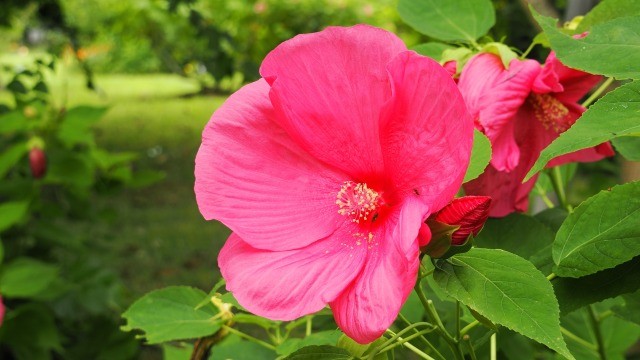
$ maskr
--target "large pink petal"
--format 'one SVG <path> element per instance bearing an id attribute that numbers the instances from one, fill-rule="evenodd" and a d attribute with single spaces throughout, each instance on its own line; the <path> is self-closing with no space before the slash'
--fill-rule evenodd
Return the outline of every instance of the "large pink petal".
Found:
<path id="1" fill-rule="evenodd" d="M 420 202 L 410 199 L 404 205 L 401 210 L 394 213 L 383 226 L 376 231 L 374 247 L 369 251 L 365 266 L 353 283 L 347 287 L 341 295 L 330 303 L 337 323 L 340 327 L 349 337 L 362 344 L 369 343 L 380 337 L 396 318 L 400 309 L 414 286 L 419 264 L 418 231 L 426 216 L 426 206 Z"/>
<path id="2" fill-rule="evenodd" d="M 407 197 L 417 197 L 430 207 L 430 211 L 434 212 L 445 206 L 454 196 L 460 186 L 469 162 L 473 138 L 473 122 L 460 93 L 448 72 L 433 60 L 406 50 L 398 56 L 387 66 L 392 85 L 392 97 L 385 106 L 380 126 L 381 141 L 387 180 L 390 185 L 385 188 L 392 194 L 386 194 L 388 201 L 401 201 Z"/>
<path id="3" fill-rule="evenodd" d="M 479 122 L 481 129 L 491 141 L 493 153 L 491 163 L 497 170 L 512 171 L 518 163 L 519 149 L 515 141 L 514 116 L 529 94 L 534 80 L 540 71 L 540 66 L 536 61 L 530 60 L 521 61 L 516 59 L 511 61 L 509 69 L 505 69 L 500 58 L 493 54 L 484 53 L 476 56 L 468 62 L 462 72 L 458 85 L 472 115 Z"/>
<path id="4" fill-rule="evenodd" d="M 280 250 L 300 248 L 331 234 L 346 219 L 337 213 L 336 195 L 346 177 L 320 163 L 300 149 L 274 121 L 274 114 L 268 98 L 269 85 L 263 79 L 244 87 L 228 99 L 214 114 L 204 130 L 202 144 L 196 157 L 195 176 L 195 191 L 199 209 L 206 219 L 219 219 L 253 247 L 272 250 Z"/>
<path id="5" fill-rule="evenodd" d="M 277 121 L 299 145 L 315 157 L 341 170 L 360 182 L 373 174 L 383 173 L 378 123 L 381 106 L 390 95 L 390 88 L 385 66 L 396 54 L 407 49 L 402 41 L 392 33 L 365 25 L 348 28 L 330 27 L 319 33 L 299 35 L 281 44 L 266 57 L 259 72 L 272 86 L 270 96 L 279 115 Z"/>
<path id="6" fill-rule="evenodd" d="M 356 245 L 356 238 L 347 232 L 339 232 L 333 236 L 319 241 L 300 249 L 285 251 L 260 250 L 252 247 L 234 233 L 230 237 L 219 254 L 218 261 L 221 272 L 227 283 L 227 290 L 233 293 L 240 304 L 253 313 L 274 320 L 290 320 L 319 311 L 342 292 L 360 272 L 366 258 L 367 249 L 366 244 Z M 353 230 L 345 226 L 344 231 Z"/>
<path id="7" fill-rule="evenodd" d="M 512 172 L 498 171 L 491 164 L 486 169 L 484 173 L 477 178 L 463 185 L 466 195 L 481 195 L 488 196 L 492 199 L 489 212 L 489 216 L 494 217 L 503 217 L 513 212 L 526 212 L 528 209 L 528 195 L 534 186 L 537 179 L 537 175 L 522 185 L 526 170 L 521 170 L 525 166 L 519 165 Z"/>

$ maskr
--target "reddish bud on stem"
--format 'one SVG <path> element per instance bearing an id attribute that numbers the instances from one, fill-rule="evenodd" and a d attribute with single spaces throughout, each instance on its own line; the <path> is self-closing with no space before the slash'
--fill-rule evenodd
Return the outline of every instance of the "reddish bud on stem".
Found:
<path id="1" fill-rule="evenodd" d="M 47 163 L 46 156 L 43 150 L 39 148 L 35 147 L 30 150 L 29 154 L 29 158 L 31 170 L 33 178 L 37 179 L 41 178 L 45 175 L 47 167 Z"/>
<path id="2" fill-rule="evenodd" d="M 482 228 L 488 217 L 491 198 L 486 196 L 467 196 L 455 199 L 432 217 L 437 221 L 453 226 L 460 226 L 457 230 L 452 233 L 452 245 L 459 245 L 464 244 L 467 239 L 470 235 L 476 236 Z"/>

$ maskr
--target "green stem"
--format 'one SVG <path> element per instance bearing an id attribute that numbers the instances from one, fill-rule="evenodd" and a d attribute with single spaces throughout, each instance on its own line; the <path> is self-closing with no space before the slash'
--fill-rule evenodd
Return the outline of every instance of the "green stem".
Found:
<path id="1" fill-rule="evenodd" d="M 410 350 L 423 359 L 430 360 L 435 360 L 435 359 L 426 354 L 411 344 L 407 342 L 403 343 L 403 347 L 404 346 Z M 395 334 L 390 330 L 386 330 L 386 332 L 390 334 L 395 338 L 401 341 L 404 340 L 402 337 L 398 336 Z"/>
<path id="2" fill-rule="evenodd" d="M 269 349 L 273 351 L 276 351 L 276 347 L 271 344 L 265 342 L 242 332 L 226 325 L 223 325 L 222 328 L 225 329 L 231 333 L 262 346 Z"/>
<path id="3" fill-rule="evenodd" d="M 614 315 L 614 312 L 610 310 L 607 310 L 599 315 L 598 320 L 600 322 L 606 318 L 610 316 Z"/>
<path id="4" fill-rule="evenodd" d="M 306 321 L 306 325 L 305 334 L 306 336 L 310 336 L 312 332 L 312 316 L 308 316 Z"/>
<path id="5" fill-rule="evenodd" d="M 597 347 L 593 344 L 589 342 L 574 334 L 565 328 L 561 326 L 561 332 L 563 335 L 584 347 L 591 350 L 596 351 L 597 351 Z"/>
<path id="6" fill-rule="evenodd" d="M 596 338 L 597 346 L 597 350 L 599 354 L 601 360 L 607 360 L 607 356 L 603 338 L 600 327 L 600 323 L 598 319 L 598 315 L 593 305 L 589 305 L 587 308 L 588 313 L 590 322 L 594 333 Z"/>
<path id="7" fill-rule="evenodd" d="M 446 341 L 457 359 L 460 360 L 464 360 L 464 356 L 460 348 L 458 343 L 447 331 L 437 313 L 434 306 L 432 301 L 427 299 L 421 287 L 420 281 L 417 281 L 414 288 L 424 308 L 429 319 L 429 322 L 436 325 L 438 334 Z M 419 279 L 421 278 L 419 273 Z"/>
<path id="8" fill-rule="evenodd" d="M 431 343 L 428 339 L 427 340 L 421 333 L 420 338 L 431 351 L 442 360 L 446 360 L 446 359 Z M 406 317 L 400 313 L 399 314 L 399 319 L 406 324 L 406 328 L 412 325 L 412 323 L 406 319 Z M 413 328 L 414 333 L 418 333 L 417 329 Z M 434 328 L 435 330 L 435 325 Z"/>
<path id="9" fill-rule="evenodd" d="M 561 206 L 568 210 L 570 212 L 572 212 L 572 205 L 568 204 L 566 195 L 562 180 L 562 175 L 559 167 L 553 167 L 548 173 L 551 179 L 552 184 Z"/>
<path id="10" fill-rule="evenodd" d="M 477 360 L 477 355 L 476 357 L 475 351 L 472 344 L 471 343 L 470 338 L 467 334 L 467 336 L 463 336 L 463 338 L 462 338 L 464 342 L 467 346 L 468 347 L 470 356 L 472 360 Z"/>
<path id="11" fill-rule="evenodd" d="M 466 333 L 476 326 L 480 324 L 481 323 L 477 320 L 475 320 L 475 321 L 467 325 L 460 331 L 460 335 L 464 337 L 465 334 L 466 336 Z"/>
<path id="12" fill-rule="evenodd" d="M 548 208 L 552 208 L 555 207 L 555 206 L 537 182 L 535 185 L 535 186 L 538 193 L 540 197 L 545 204 Z"/>
<path id="13" fill-rule="evenodd" d="M 414 339 L 432 331 L 430 328 L 426 330 L 418 331 L 417 333 L 409 336 L 405 338 L 396 335 L 396 342 L 387 346 L 386 346 L 379 350 L 377 349 L 369 355 L 370 360 L 376 357 L 374 356 L 388 351 L 390 351 L 399 346 L 405 346 L 410 341 Z"/>
<path id="14" fill-rule="evenodd" d="M 490 359 L 493 360 L 497 360 L 497 338 L 496 333 L 494 333 L 491 335 L 490 342 Z"/>
<path id="15" fill-rule="evenodd" d="M 595 91 L 582 103 L 582 106 L 586 108 L 587 107 L 595 101 L 607 88 L 613 83 L 614 79 L 610 77 Z"/>
<path id="16" fill-rule="evenodd" d="M 556 274 L 552 272 L 551 274 L 550 274 L 546 277 L 548 281 L 551 281 L 557 277 L 557 275 Z"/>
<path id="17" fill-rule="evenodd" d="M 520 57 L 521 60 L 524 60 L 526 57 L 532 50 L 537 44 L 533 42 L 532 42 L 522 55 Z"/>

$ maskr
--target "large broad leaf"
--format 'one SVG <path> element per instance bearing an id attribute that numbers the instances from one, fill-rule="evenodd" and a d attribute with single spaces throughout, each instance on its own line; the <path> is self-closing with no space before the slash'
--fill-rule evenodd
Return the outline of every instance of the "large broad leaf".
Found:
<path id="1" fill-rule="evenodd" d="M 640 291 L 630 294 L 621 296 L 625 304 L 620 304 L 615 306 L 611 309 L 614 313 L 622 318 L 640 325 Z"/>
<path id="2" fill-rule="evenodd" d="M 448 260 L 439 262 L 437 271 L 434 272 L 434 278 L 438 285 L 451 296 L 468 306 L 490 320 L 522 334 L 547 346 L 569 359 L 573 359 L 562 339 L 559 321 L 559 308 L 550 283 L 546 279 L 531 263 L 513 254 L 502 250 L 473 248 L 467 253 L 456 255 Z"/>
<path id="3" fill-rule="evenodd" d="M 0 232 L 4 231 L 13 225 L 19 222 L 26 214 L 28 209 L 29 203 L 28 201 L 18 201 L 16 202 L 8 202 L 0 204 Z"/>
<path id="4" fill-rule="evenodd" d="M 540 156 L 526 177 L 525 181 L 539 171 L 553 158 L 579 150 L 595 146 L 617 137 L 629 135 L 640 135 L 640 89 L 640 82 L 635 81 L 624 85 L 607 94 L 589 108 L 573 126 L 561 135 L 542 151 Z"/>
<path id="5" fill-rule="evenodd" d="M 9 297 L 33 297 L 39 294 L 47 288 L 58 277 L 58 267 L 29 258 L 18 258 L 3 266 L 2 271 L 0 271 L 0 294 Z"/>
<path id="6" fill-rule="evenodd" d="M 616 18 L 628 16 L 640 15 L 640 2 L 636 1 L 622 0 L 607 0 L 601 2 L 589 12 L 579 24 L 577 31 L 580 33 L 590 30 L 593 25 L 606 22 Z"/>
<path id="7" fill-rule="evenodd" d="M 279 355 L 286 356 L 302 348 L 313 345 L 332 345 L 336 344 L 339 338 L 343 335 L 342 332 L 335 330 L 327 330 L 323 331 L 315 332 L 303 338 L 296 338 L 290 337 L 276 347 L 276 351 Z"/>
<path id="8" fill-rule="evenodd" d="M 486 248 L 502 249 L 517 255 L 526 259 L 530 258 L 546 246 L 552 243 L 555 235 L 550 228 L 531 216 L 519 213 L 513 213 L 503 218 L 491 218 L 487 220 L 483 229 L 474 239 L 474 244 L 479 247 Z"/>
<path id="9" fill-rule="evenodd" d="M 218 312 L 217 308 L 210 303 L 203 306 L 198 306 L 207 295 L 201 290 L 185 286 L 176 286 L 162 289 L 147 294 L 133 304 L 123 315 L 128 323 L 121 328 L 126 331 L 137 329 L 144 331 L 144 336 L 150 344 L 168 341 L 203 337 L 213 334 L 220 329 L 220 322 L 214 318 Z"/>
<path id="10" fill-rule="evenodd" d="M 492 151 L 490 143 L 487 137 L 477 130 L 474 130 L 474 139 L 470 162 L 464 177 L 463 183 L 465 183 L 476 178 L 482 174 L 489 163 L 491 157 Z"/>
<path id="11" fill-rule="evenodd" d="M 398 11 L 402 19 L 412 27 L 422 33 L 434 38 L 445 41 L 460 41 L 473 42 L 488 32 L 495 22 L 495 15 L 491 1 L 487 0 L 400 0 L 398 4 Z"/>
<path id="12" fill-rule="evenodd" d="M 579 39 L 574 38 L 560 31 L 556 26 L 558 20 L 540 15 L 530 7 L 534 17 L 549 39 L 552 48 L 561 62 L 569 67 L 595 74 L 600 74 L 621 79 L 640 79 L 640 70 L 637 65 L 640 61 L 640 34 L 637 30 L 640 26 L 640 16 L 630 16 L 613 19 L 604 23 L 597 24 L 593 26 L 586 37 Z"/>
<path id="13" fill-rule="evenodd" d="M 557 277 L 552 282 L 560 308 L 561 314 L 566 314 L 587 305 L 620 295 L 634 292 L 640 289 L 640 281 L 638 281 L 638 275 L 640 272 L 640 256 L 630 261 L 614 268 L 601 271 L 594 274 L 579 278 L 563 278 Z"/>
<path id="14" fill-rule="evenodd" d="M 356 358 L 350 354 L 347 350 L 333 346 L 324 345 L 320 346 L 313 345 L 305 347 L 297 351 L 286 357 L 286 360 L 351 360 Z"/>
<path id="15" fill-rule="evenodd" d="M 632 161 L 640 161 L 640 136 L 625 136 L 623 137 L 619 137 L 612 140 L 612 143 L 616 150 L 626 159 Z"/>
<path id="16" fill-rule="evenodd" d="M 640 181 L 614 187 L 609 191 L 603 191 L 588 199 L 575 209 L 567 218 L 557 233 L 553 246 L 554 273 L 564 277 L 579 277 L 591 274 L 607 268 L 611 268 L 628 261 L 640 254 Z"/>

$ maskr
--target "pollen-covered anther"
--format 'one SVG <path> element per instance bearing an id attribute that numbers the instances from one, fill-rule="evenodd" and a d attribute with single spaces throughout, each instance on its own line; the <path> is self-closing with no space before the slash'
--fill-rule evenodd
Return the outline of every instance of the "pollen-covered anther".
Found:
<path id="1" fill-rule="evenodd" d="M 380 204 L 381 198 L 379 194 L 375 190 L 371 189 L 364 183 L 357 183 L 350 181 L 345 181 L 341 187 L 337 195 L 336 204 L 339 206 L 338 213 L 344 216 L 350 217 L 352 222 L 359 223 L 362 221 L 372 220 Z"/>
<path id="2" fill-rule="evenodd" d="M 573 124 L 569 116 L 569 109 L 564 104 L 554 97 L 548 94 L 532 94 L 529 98 L 530 103 L 534 109 L 535 116 L 541 123 L 545 129 L 554 131 L 559 134 L 569 129 Z"/>

